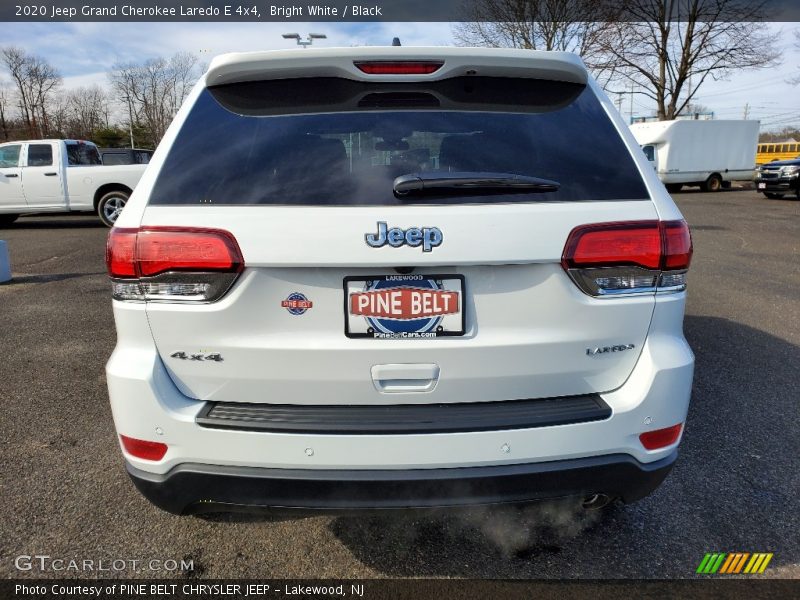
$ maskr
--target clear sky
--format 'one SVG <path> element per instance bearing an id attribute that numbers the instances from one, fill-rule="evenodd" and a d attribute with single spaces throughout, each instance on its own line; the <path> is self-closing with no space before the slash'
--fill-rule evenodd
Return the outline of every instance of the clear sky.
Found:
<path id="1" fill-rule="evenodd" d="M 303 35 L 309 32 L 326 33 L 329 39 L 314 42 L 320 46 L 388 45 L 398 35 L 405 45 L 454 45 L 451 25 L 446 23 L 129 23 L 0 23 L 0 45 L 16 45 L 45 58 L 62 73 L 66 88 L 95 83 L 107 85 L 107 72 L 114 62 L 142 61 L 153 56 L 168 56 L 178 51 L 196 52 L 201 61 L 206 62 L 216 55 L 225 52 L 288 48 L 295 42 L 282 39 L 281 33 L 297 32 Z M 785 125 L 800 126 L 800 86 L 791 86 L 786 80 L 800 75 L 800 49 L 795 47 L 792 32 L 800 28 L 800 23 L 776 23 L 767 25 L 776 37 L 783 54 L 783 65 L 770 69 L 738 72 L 724 81 L 706 81 L 694 101 L 713 110 L 718 118 L 743 118 L 745 105 L 749 103 L 749 116 L 762 121 L 762 130 L 778 129 Z M 651 114 L 653 105 L 646 97 L 633 94 L 633 113 L 639 115 Z M 622 102 L 622 112 L 627 118 L 631 107 L 631 98 L 626 93 Z M 0 72 L 0 80 L 8 77 Z"/>

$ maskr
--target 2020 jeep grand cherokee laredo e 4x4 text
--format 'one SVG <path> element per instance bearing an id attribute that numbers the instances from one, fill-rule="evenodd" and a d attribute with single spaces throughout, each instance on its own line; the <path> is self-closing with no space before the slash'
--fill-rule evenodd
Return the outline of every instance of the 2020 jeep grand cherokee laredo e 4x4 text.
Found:
<path id="1" fill-rule="evenodd" d="M 128 471 L 141 492 L 159 507 L 178 513 L 246 507 L 276 507 L 329 511 L 521 502 L 565 496 L 638 499 L 656 489 L 674 463 L 690 396 L 694 357 L 682 334 L 686 273 L 692 252 L 688 227 L 611 104 L 572 54 L 490 49 L 392 47 L 285 51 L 226 55 L 215 59 L 175 119 L 109 239 L 107 255 L 119 343 L 106 367 L 112 409 Z"/>

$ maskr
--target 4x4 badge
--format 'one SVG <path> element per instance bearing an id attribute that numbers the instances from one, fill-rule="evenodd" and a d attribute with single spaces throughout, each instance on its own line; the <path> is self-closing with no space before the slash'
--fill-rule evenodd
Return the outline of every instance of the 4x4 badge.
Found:
<path id="1" fill-rule="evenodd" d="M 433 248 L 441 245 L 443 240 L 443 235 L 440 229 L 436 227 L 413 227 L 406 230 L 397 227 L 389 228 L 386 222 L 377 222 L 378 232 L 365 234 L 365 241 L 370 247 L 377 248 L 386 245 L 397 248 L 406 245 L 413 247 L 417 247 L 421 245 L 423 252 L 431 252 Z"/>

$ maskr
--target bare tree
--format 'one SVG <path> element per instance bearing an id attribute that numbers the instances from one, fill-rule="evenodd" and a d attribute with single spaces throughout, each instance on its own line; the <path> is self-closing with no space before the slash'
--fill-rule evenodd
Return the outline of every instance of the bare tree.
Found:
<path id="1" fill-rule="evenodd" d="M 134 123 L 139 122 L 145 127 L 149 134 L 151 145 L 157 145 L 177 111 L 197 79 L 197 58 L 190 53 L 179 53 L 168 59 L 161 57 L 149 60 L 141 64 L 131 63 L 113 65 L 110 77 L 113 88 L 117 96 L 125 105 L 126 111 L 130 111 L 130 118 Z"/>
<path id="2" fill-rule="evenodd" d="M 701 115 L 706 115 L 712 113 L 711 109 L 707 106 L 699 103 L 693 102 L 685 104 L 683 108 L 680 113 L 675 116 L 692 116 L 693 118 L 697 118 Z"/>
<path id="3" fill-rule="evenodd" d="M 52 105 L 50 111 L 50 118 L 52 129 L 58 132 L 61 137 L 84 139 L 92 139 L 95 131 L 108 125 L 108 101 L 106 93 L 99 85 L 88 87 L 81 87 L 70 90 L 59 97 Z"/>
<path id="4" fill-rule="evenodd" d="M 34 117 L 39 119 L 38 129 L 42 137 L 49 135 L 50 131 L 47 110 L 54 94 L 62 84 L 62 79 L 58 71 L 51 65 L 39 57 L 30 55 L 27 73 L 31 89 L 31 96 L 33 100 L 32 111 Z"/>
<path id="5" fill-rule="evenodd" d="M 8 87 L 5 81 L 0 81 L 0 130 L 2 130 L 3 140 L 8 142 L 9 136 L 8 125 L 7 121 L 8 105 L 10 98 Z"/>
<path id="6" fill-rule="evenodd" d="M 30 103 L 28 97 L 28 88 L 25 71 L 26 69 L 26 55 L 23 49 L 15 47 L 7 47 L 2 49 L 2 60 L 17 87 L 19 105 L 21 116 L 30 134 L 34 133 L 33 132 L 29 107 Z"/>
<path id="7" fill-rule="evenodd" d="M 766 68 L 778 64 L 780 55 L 774 39 L 760 22 L 766 12 L 764 1 L 734 0 L 629 0 L 626 10 L 626 20 L 616 22 L 611 35 L 604 37 L 605 46 L 602 50 L 618 79 L 639 87 L 638 92 L 655 101 L 659 119 L 671 119 L 681 114 L 707 79 L 720 80 L 737 70 Z"/>
<path id="8" fill-rule="evenodd" d="M 108 106 L 106 94 L 97 84 L 91 87 L 81 87 L 70 91 L 67 98 L 70 116 L 75 130 L 79 133 L 78 137 L 85 138 L 91 137 L 92 132 L 107 124 Z"/>
<path id="9" fill-rule="evenodd" d="M 470 46 L 507 47 L 537 50 L 550 50 L 576 52 L 601 82 L 607 82 L 614 73 L 613 65 L 604 59 L 605 38 L 619 11 L 614 2 L 606 0 L 583 1 L 573 0 L 473 0 L 467 7 L 464 21 L 453 26 L 453 33 L 459 45 Z"/>
<path id="10" fill-rule="evenodd" d="M 797 50 L 800 50 L 800 29 L 794 30 L 795 41 L 794 45 Z M 800 75 L 792 78 L 787 81 L 791 84 L 796 85 L 800 84 Z"/>
<path id="11" fill-rule="evenodd" d="M 62 78 L 56 69 L 41 57 L 27 54 L 24 50 L 16 47 L 5 47 L 0 53 L 3 62 L 16 85 L 20 112 L 31 137 L 47 135 L 49 129 L 48 118 L 48 107 L 52 100 L 54 94 L 62 84 Z"/>

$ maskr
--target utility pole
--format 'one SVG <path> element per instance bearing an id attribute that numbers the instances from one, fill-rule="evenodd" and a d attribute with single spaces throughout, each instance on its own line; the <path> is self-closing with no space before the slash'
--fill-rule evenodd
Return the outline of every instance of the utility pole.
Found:
<path id="1" fill-rule="evenodd" d="M 749 103 L 746 103 L 744 107 L 744 111 L 743 118 L 745 120 L 747 120 L 749 116 L 749 112 L 750 106 L 749 108 Z"/>
<path id="2" fill-rule="evenodd" d="M 634 87 L 633 82 L 631 82 L 630 93 L 630 100 L 629 119 L 629 123 L 632 123 L 633 115 L 633 91 Z"/>
<path id="3" fill-rule="evenodd" d="M 132 150 L 135 146 L 134 145 L 134 139 L 132 127 L 132 111 L 131 100 L 130 95 L 126 95 L 125 97 L 127 101 L 129 112 L 129 122 L 130 144 Z"/>
<path id="4" fill-rule="evenodd" d="M 621 116 L 622 112 L 622 108 L 623 98 L 624 92 L 617 92 L 617 105 L 618 111 Z"/>

